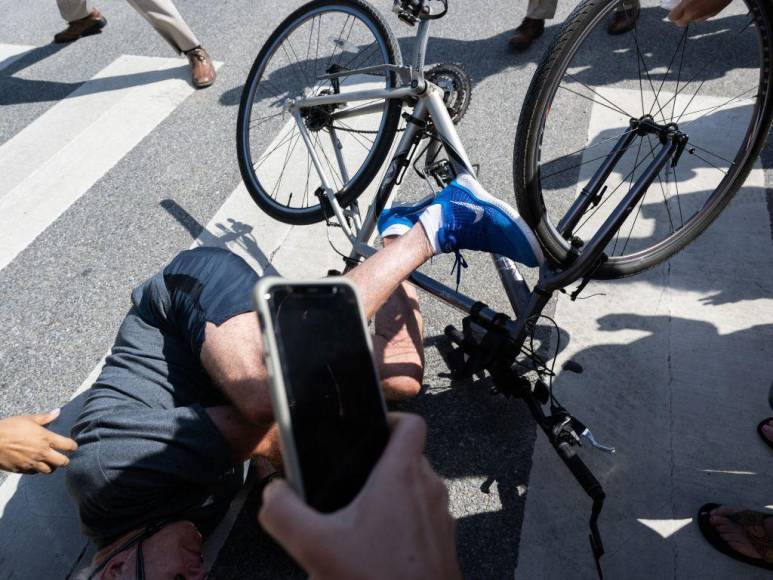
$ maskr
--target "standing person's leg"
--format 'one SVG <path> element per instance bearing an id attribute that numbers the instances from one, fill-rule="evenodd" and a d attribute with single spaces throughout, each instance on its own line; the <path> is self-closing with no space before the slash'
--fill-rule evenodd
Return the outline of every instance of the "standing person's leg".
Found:
<path id="1" fill-rule="evenodd" d="M 61 15 L 64 20 L 69 23 L 84 18 L 89 15 L 90 9 L 87 0 L 57 0 L 57 4 Z"/>
<path id="2" fill-rule="evenodd" d="M 54 36 L 54 42 L 59 43 L 71 42 L 81 37 L 99 33 L 102 28 L 106 25 L 106 21 L 96 8 L 90 8 L 88 0 L 57 0 L 57 4 L 62 18 L 68 23 L 68 27 Z"/>
<path id="3" fill-rule="evenodd" d="M 156 30 L 176 51 L 187 55 L 191 64 L 193 85 L 197 88 L 203 88 L 211 85 L 214 81 L 216 76 L 214 67 L 210 57 L 171 0 L 127 0 Z"/>
<path id="4" fill-rule="evenodd" d="M 529 0 L 527 10 L 526 17 L 537 20 L 553 19 L 557 9 L 557 0 Z"/>
<path id="5" fill-rule="evenodd" d="M 557 0 L 529 0 L 526 17 L 515 31 L 514 35 L 508 41 L 511 48 L 518 50 L 525 50 L 539 37 L 544 33 L 544 20 L 554 18 L 557 7 Z"/>

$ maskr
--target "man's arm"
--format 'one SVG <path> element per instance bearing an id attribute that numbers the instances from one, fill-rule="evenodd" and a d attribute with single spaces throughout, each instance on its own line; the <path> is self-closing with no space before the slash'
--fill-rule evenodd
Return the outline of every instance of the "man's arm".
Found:
<path id="1" fill-rule="evenodd" d="M 388 445 L 361 492 L 348 507 L 332 514 L 322 514 L 307 506 L 284 481 L 278 480 L 265 487 L 259 519 L 265 530 L 278 541 L 315 580 L 389 579 L 456 580 L 461 578 L 455 546 L 455 523 L 448 510 L 448 495 L 444 484 L 431 468 L 423 453 L 427 428 L 421 417 L 404 414 L 391 414 L 392 432 Z"/>
<path id="2" fill-rule="evenodd" d="M 702 22 L 718 14 L 730 4 L 731 0 L 683 0 L 675 8 L 671 10 L 668 16 L 670 20 L 680 27 L 685 27 L 694 22 Z"/>
<path id="3" fill-rule="evenodd" d="M 35 415 L 12 417 L 0 420 L 0 470 L 27 474 L 40 473 L 49 474 L 59 467 L 66 466 L 69 462 L 69 458 L 58 451 L 73 451 L 78 448 L 74 441 L 50 431 L 44 427 L 55 419 L 59 414 L 59 409 L 52 411 Z"/>

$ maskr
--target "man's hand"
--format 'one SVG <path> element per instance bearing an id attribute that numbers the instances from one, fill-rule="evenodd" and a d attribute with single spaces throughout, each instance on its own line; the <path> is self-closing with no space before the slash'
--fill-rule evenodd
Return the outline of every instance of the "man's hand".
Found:
<path id="1" fill-rule="evenodd" d="M 56 468 L 66 466 L 70 460 L 64 455 L 55 450 L 66 451 L 74 451 L 77 447 L 76 443 L 72 440 L 52 432 L 42 427 L 53 421 L 59 414 L 59 409 L 36 415 L 12 417 L 0 420 L 0 470 L 29 474 L 36 473 L 52 473 Z"/>
<path id="2" fill-rule="evenodd" d="M 716 15 L 728 6 L 732 0 L 682 0 L 675 8 L 670 11 L 668 18 L 678 26 L 685 27 L 694 22 L 702 22 Z"/>
<path id="3" fill-rule="evenodd" d="M 426 432 L 424 420 L 414 415 L 391 413 L 392 433 L 388 445 L 362 491 L 349 506 L 332 514 L 321 514 L 307 506 L 284 481 L 275 481 L 265 488 L 259 519 L 264 528 L 284 547 L 315 580 L 384 579 L 435 579 L 452 580 L 461 578 L 455 546 L 455 523 L 448 511 L 448 494 L 443 482 L 434 472 L 423 454 Z"/>

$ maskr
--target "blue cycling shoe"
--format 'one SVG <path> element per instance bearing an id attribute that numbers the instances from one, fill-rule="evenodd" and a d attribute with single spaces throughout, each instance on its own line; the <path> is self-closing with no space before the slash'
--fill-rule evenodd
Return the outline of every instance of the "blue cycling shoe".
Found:
<path id="1" fill-rule="evenodd" d="M 538 241 L 531 229 L 514 208 L 487 193 L 471 175 L 463 173 L 436 196 L 433 203 L 422 212 L 419 218 L 436 253 L 456 252 L 458 266 L 467 266 L 458 251 L 465 249 L 499 254 L 530 267 L 538 266 L 545 260 Z"/>
<path id="2" fill-rule="evenodd" d="M 418 221 L 421 214 L 434 201 L 435 197 L 431 195 L 416 204 L 412 205 L 397 205 L 383 210 L 377 222 L 377 228 L 382 238 L 395 235 L 404 235 Z"/>

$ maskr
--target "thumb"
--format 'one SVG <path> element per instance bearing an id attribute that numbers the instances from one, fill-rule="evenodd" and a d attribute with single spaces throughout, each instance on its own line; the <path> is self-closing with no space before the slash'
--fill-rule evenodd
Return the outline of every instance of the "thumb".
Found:
<path id="1" fill-rule="evenodd" d="M 264 529 L 287 550 L 296 561 L 303 564 L 304 556 L 308 556 L 309 548 L 314 547 L 317 543 L 315 539 L 324 534 L 325 516 L 306 505 L 292 488 L 284 480 L 278 479 L 269 484 L 264 490 L 262 506 L 258 518 Z"/>
<path id="2" fill-rule="evenodd" d="M 30 416 L 33 421 L 40 425 L 46 425 L 52 422 L 58 417 L 60 413 L 60 409 L 58 408 L 45 413 L 42 413 Z"/>

